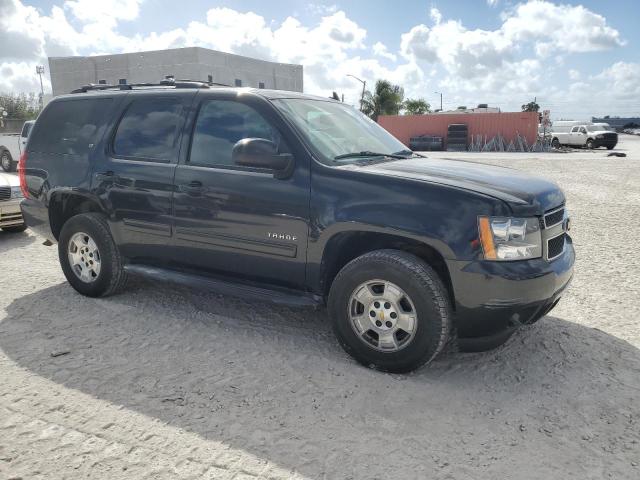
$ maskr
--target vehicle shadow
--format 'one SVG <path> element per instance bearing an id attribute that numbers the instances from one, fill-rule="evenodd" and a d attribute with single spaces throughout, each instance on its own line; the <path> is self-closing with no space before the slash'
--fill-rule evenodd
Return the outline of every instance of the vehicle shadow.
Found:
<path id="1" fill-rule="evenodd" d="M 28 231 L 22 232 L 8 232 L 0 230 L 0 255 L 15 248 L 19 248 L 24 247 L 38 240 L 38 237 Z"/>
<path id="2" fill-rule="evenodd" d="M 551 316 L 519 332 L 504 346 L 482 354 L 448 353 L 431 365 L 409 375 L 383 374 L 357 365 L 338 347 L 323 312 L 276 307 L 135 279 L 123 294 L 105 299 L 91 299 L 80 296 L 64 283 L 13 300 L 0 324 L 0 347 L 17 365 L 54 382 L 249 453 L 311 478 L 507 478 L 514 469 L 530 469 L 530 478 L 554 475 L 558 465 L 570 465 L 576 477 L 593 478 L 593 468 L 605 468 L 617 478 L 630 478 L 640 439 L 637 421 L 640 416 L 640 350 L 617 337 Z M 50 355 L 61 350 L 70 353 L 57 357 Z"/>

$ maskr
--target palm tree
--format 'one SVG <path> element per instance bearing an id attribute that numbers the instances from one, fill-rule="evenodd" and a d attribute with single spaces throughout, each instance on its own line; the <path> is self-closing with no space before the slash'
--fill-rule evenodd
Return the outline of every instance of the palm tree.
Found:
<path id="1" fill-rule="evenodd" d="M 375 85 L 374 92 L 366 91 L 362 103 L 362 111 L 376 122 L 379 115 L 398 115 L 403 105 L 404 95 L 404 91 L 402 87 L 392 84 L 386 80 L 378 80 Z"/>

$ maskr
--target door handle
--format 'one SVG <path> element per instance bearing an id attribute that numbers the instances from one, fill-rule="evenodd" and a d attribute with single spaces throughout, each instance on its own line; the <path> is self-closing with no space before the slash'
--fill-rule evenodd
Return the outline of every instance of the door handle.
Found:
<path id="1" fill-rule="evenodd" d="M 195 180 L 193 181 L 192 181 L 188 184 L 183 184 L 179 186 L 180 190 L 186 193 L 190 193 L 192 194 L 202 192 L 203 188 L 202 182 Z"/>

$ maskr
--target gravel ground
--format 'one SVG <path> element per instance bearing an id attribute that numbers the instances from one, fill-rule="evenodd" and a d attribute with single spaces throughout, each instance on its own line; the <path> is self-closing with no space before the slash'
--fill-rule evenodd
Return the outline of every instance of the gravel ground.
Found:
<path id="1" fill-rule="evenodd" d="M 640 211 L 640 139 L 623 135 L 619 150 L 628 153 L 628 158 L 607 158 L 604 150 L 554 154 L 456 154 L 441 152 L 438 156 L 509 165 L 557 180 L 567 194 L 578 258 L 574 282 L 552 315 L 517 333 L 504 347 L 482 354 L 447 353 L 430 366 L 410 375 L 381 374 L 358 366 L 339 348 L 321 312 L 286 309 L 135 279 L 124 294 L 99 300 L 81 297 L 67 285 L 58 266 L 55 248 L 42 246 L 42 239 L 30 234 L 0 234 L 0 478 L 46 479 L 65 478 L 252 479 L 256 478 L 393 479 L 494 479 L 499 478 L 640 479 L 640 318 L 637 251 Z"/>

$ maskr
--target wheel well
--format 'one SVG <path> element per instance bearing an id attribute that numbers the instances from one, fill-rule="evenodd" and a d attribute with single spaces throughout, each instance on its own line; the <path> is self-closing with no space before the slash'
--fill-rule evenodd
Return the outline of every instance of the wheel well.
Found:
<path id="1" fill-rule="evenodd" d="M 455 309 L 454 294 L 449 272 L 443 257 L 436 249 L 422 242 L 398 236 L 373 232 L 349 232 L 335 235 L 329 241 L 324 251 L 322 265 L 322 287 L 324 295 L 328 295 L 332 283 L 339 271 L 352 260 L 368 252 L 383 249 L 394 249 L 414 254 L 434 269 L 447 289 L 452 305 Z"/>
<path id="2" fill-rule="evenodd" d="M 92 212 L 102 213 L 103 211 L 99 204 L 94 200 L 75 194 L 60 193 L 53 196 L 50 201 L 49 206 L 49 217 L 51 230 L 55 238 L 58 239 L 61 230 L 65 222 L 70 218 L 78 214 Z"/>

